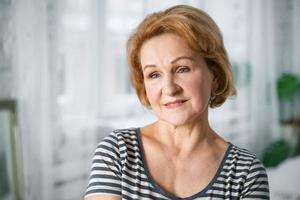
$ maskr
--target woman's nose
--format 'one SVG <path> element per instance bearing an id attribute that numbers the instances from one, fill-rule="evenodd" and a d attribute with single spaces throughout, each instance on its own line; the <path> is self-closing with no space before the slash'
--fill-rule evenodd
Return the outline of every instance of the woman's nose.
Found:
<path id="1" fill-rule="evenodd" d="M 162 93 L 169 96 L 173 96 L 181 92 L 182 88 L 177 84 L 173 77 L 167 77 L 164 82 L 163 88 L 162 89 Z"/>

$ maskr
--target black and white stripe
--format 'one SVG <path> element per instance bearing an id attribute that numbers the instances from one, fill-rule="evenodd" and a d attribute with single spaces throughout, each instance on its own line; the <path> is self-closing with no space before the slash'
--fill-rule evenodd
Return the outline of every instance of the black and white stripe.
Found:
<path id="1" fill-rule="evenodd" d="M 101 141 L 96 150 L 94 155 L 90 178 L 86 192 L 86 196 L 101 194 L 111 195 L 115 195 L 128 200 L 151 199 L 160 199 L 164 200 L 169 199 L 201 200 L 218 199 L 269 199 L 268 179 L 264 168 L 258 159 L 248 151 L 231 144 L 230 145 L 218 170 L 215 176 L 205 189 L 190 197 L 184 198 L 179 198 L 161 189 L 151 178 L 143 157 L 143 151 L 140 140 L 139 132 L 138 128 L 117 130 L 111 133 Z"/>

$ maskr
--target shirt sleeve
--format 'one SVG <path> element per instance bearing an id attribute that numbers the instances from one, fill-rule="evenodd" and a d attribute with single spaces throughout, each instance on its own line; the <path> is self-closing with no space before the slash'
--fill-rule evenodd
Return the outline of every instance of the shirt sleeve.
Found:
<path id="1" fill-rule="evenodd" d="M 101 194 L 108 195 L 112 195 L 121 197 L 121 168 L 120 153 L 118 145 L 118 141 L 117 136 L 113 133 L 103 139 L 96 148 L 92 163 L 91 171 L 88 184 L 87 189 L 85 193 L 85 197 Z"/>
<path id="2" fill-rule="evenodd" d="M 242 199 L 269 199 L 269 187 L 267 174 L 265 168 L 257 158 L 255 158 L 252 163 L 249 169 L 249 172 L 246 178 L 246 179 L 242 193 Z"/>

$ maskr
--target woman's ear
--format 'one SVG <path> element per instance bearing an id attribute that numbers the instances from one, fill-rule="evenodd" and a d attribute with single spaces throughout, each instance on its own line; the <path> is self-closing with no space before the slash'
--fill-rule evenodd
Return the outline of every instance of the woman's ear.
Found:
<path id="1" fill-rule="evenodd" d="M 218 89 L 219 85 L 219 77 L 220 79 L 219 75 L 220 76 L 217 70 L 217 68 L 214 64 L 214 66 L 210 66 L 210 68 L 212 75 L 212 93 L 216 93 L 214 92 Z"/>
<path id="2" fill-rule="evenodd" d="M 212 86 L 211 90 L 213 95 L 215 95 L 215 93 L 217 90 L 219 86 L 220 74 L 220 72 L 219 72 L 217 64 L 213 61 L 208 59 L 205 59 L 205 61 L 212 75 Z"/>

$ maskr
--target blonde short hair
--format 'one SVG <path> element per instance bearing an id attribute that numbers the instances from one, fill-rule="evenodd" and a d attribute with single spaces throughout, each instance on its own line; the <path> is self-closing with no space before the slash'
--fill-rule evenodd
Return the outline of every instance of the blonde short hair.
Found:
<path id="1" fill-rule="evenodd" d="M 127 58 L 131 73 L 131 79 L 139 99 L 144 106 L 150 107 L 144 84 L 144 79 L 140 59 L 140 54 L 141 48 L 145 41 L 164 33 L 173 33 L 178 35 L 186 41 L 190 48 L 199 53 L 205 60 L 207 64 L 216 77 L 217 82 L 217 86 L 211 93 L 212 96 L 210 104 L 211 108 L 222 105 L 229 96 L 235 95 L 235 91 L 230 63 L 224 46 L 222 35 L 218 27 L 211 17 L 203 11 L 194 7 L 185 5 L 178 5 L 165 10 L 148 15 L 138 26 L 127 42 Z"/>

